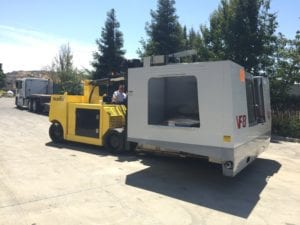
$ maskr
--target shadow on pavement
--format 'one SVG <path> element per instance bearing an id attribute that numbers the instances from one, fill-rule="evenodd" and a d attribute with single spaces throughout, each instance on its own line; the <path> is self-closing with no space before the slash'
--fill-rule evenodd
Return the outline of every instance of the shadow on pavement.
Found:
<path id="1" fill-rule="evenodd" d="M 117 156 L 119 162 L 140 160 L 145 165 L 149 168 L 127 175 L 125 184 L 138 188 L 157 193 L 201 206 L 216 210 L 244 218 L 248 217 L 260 198 L 260 194 L 264 189 L 267 184 L 269 178 L 279 171 L 281 164 L 273 160 L 258 158 L 234 178 L 224 177 L 222 173 L 221 165 L 210 163 L 204 159 L 180 158 L 154 155 L 154 154 L 125 153 Z M 77 151 L 84 152 L 102 157 L 113 155 L 109 151 L 100 147 L 70 142 L 59 144 L 50 142 L 45 145 L 58 149 Z"/>
<path id="2" fill-rule="evenodd" d="M 113 155 L 112 153 L 107 150 L 103 147 L 94 146 L 92 145 L 79 143 L 71 142 L 65 142 L 58 144 L 59 143 L 49 142 L 45 144 L 46 146 L 54 148 L 59 149 L 74 151 L 84 152 L 90 154 L 92 154 L 103 157 L 105 156 L 109 156 Z M 122 162 L 126 162 L 139 160 L 134 152 L 127 152 L 119 155 L 115 155 L 119 158 L 118 159 L 117 161 Z"/>
<path id="3" fill-rule="evenodd" d="M 198 205 L 234 215 L 240 217 L 247 218 L 259 200 L 260 194 L 267 184 L 269 177 L 274 175 L 278 171 L 281 166 L 278 162 L 266 159 L 258 159 L 246 168 L 239 174 L 233 178 L 224 177 L 221 172 L 221 166 L 199 159 L 184 159 L 149 157 L 143 157 L 143 163 L 151 167 L 141 171 L 128 175 L 126 179 L 126 184 L 132 186 L 154 192 Z"/>
<path id="4" fill-rule="evenodd" d="M 282 144 L 282 141 L 272 138 L 270 141 L 271 143 L 276 144 Z"/>

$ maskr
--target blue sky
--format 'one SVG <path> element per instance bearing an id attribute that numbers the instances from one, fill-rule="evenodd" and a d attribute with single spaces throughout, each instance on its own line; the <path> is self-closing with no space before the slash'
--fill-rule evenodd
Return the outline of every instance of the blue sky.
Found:
<path id="1" fill-rule="evenodd" d="M 1 9 L 0 18 L 0 63 L 3 63 L 3 67 L 5 72 L 16 70 L 35 70 L 42 69 L 51 64 L 52 59 L 56 55 L 61 44 L 69 42 L 74 54 L 74 63 L 79 68 L 90 68 L 90 62 L 92 59 L 92 52 L 96 50 L 95 39 L 100 36 L 100 32 L 106 18 L 106 12 L 112 8 L 116 9 L 118 19 L 121 24 L 121 30 L 124 35 L 124 49 L 126 49 L 126 58 L 132 58 L 136 57 L 136 51 L 140 46 L 139 42 L 142 37 L 146 38 L 145 29 L 145 23 L 151 19 L 150 14 L 150 9 L 156 9 L 156 0 L 84 0 L 73 1 L 69 0 L 29 0 L 25 1 L 19 0 L 0 0 Z M 182 25 L 186 24 L 188 28 L 193 27 L 197 30 L 200 24 L 206 24 L 212 11 L 218 7 L 220 0 L 176 0 L 177 14 Z M 296 30 L 300 30 L 300 0 L 273 0 L 271 6 L 271 11 L 278 13 L 279 31 L 291 38 L 295 35 Z"/>

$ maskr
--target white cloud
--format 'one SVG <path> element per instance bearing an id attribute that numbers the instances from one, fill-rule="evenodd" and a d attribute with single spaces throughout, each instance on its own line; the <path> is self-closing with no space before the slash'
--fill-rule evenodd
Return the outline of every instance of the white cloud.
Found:
<path id="1" fill-rule="evenodd" d="M 96 47 L 93 45 L 86 44 L 75 40 L 70 40 L 39 32 L 33 30 L 17 28 L 8 26 L 0 25 L 0 63 L 2 63 L 4 72 L 10 72 L 16 70 L 40 70 L 51 64 L 52 60 L 56 56 L 61 45 L 69 42 L 74 56 L 74 64 L 79 69 L 86 68 L 91 69 L 90 62 L 92 59 L 92 54 Z"/>

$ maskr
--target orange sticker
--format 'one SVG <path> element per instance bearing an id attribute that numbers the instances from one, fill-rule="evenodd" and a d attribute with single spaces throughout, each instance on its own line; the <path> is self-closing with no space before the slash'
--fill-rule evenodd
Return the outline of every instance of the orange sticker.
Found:
<path id="1" fill-rule="evenodd" d="M 242 67 L 242 69 L 240 69 L 240 80 L 241 82 L 245 82 L 245 71 Z"/>

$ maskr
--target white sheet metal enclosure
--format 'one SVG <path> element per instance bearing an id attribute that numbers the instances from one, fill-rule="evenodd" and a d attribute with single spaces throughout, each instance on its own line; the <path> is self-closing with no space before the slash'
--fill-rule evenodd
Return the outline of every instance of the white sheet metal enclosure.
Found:
<path id="1" fill-rule="evenodd" d="M 142 148 L 191 154 L 206 157 L 212 162 L 222 164 L 223 174 L 227 176 L 234 176 L 251 162 L 263 151 L 267 148 L 270 140 L 271 124 L 271 114 L 268 78 L 259 77 L 253 78 L 253 76 L 245 73 L 242 67 L 230 61 L 219 61 L 217 62 L 210 62 L 183 64 L 174 64 L 130 69 L 128 77 L 128 140 L 138 143 Z"/>

